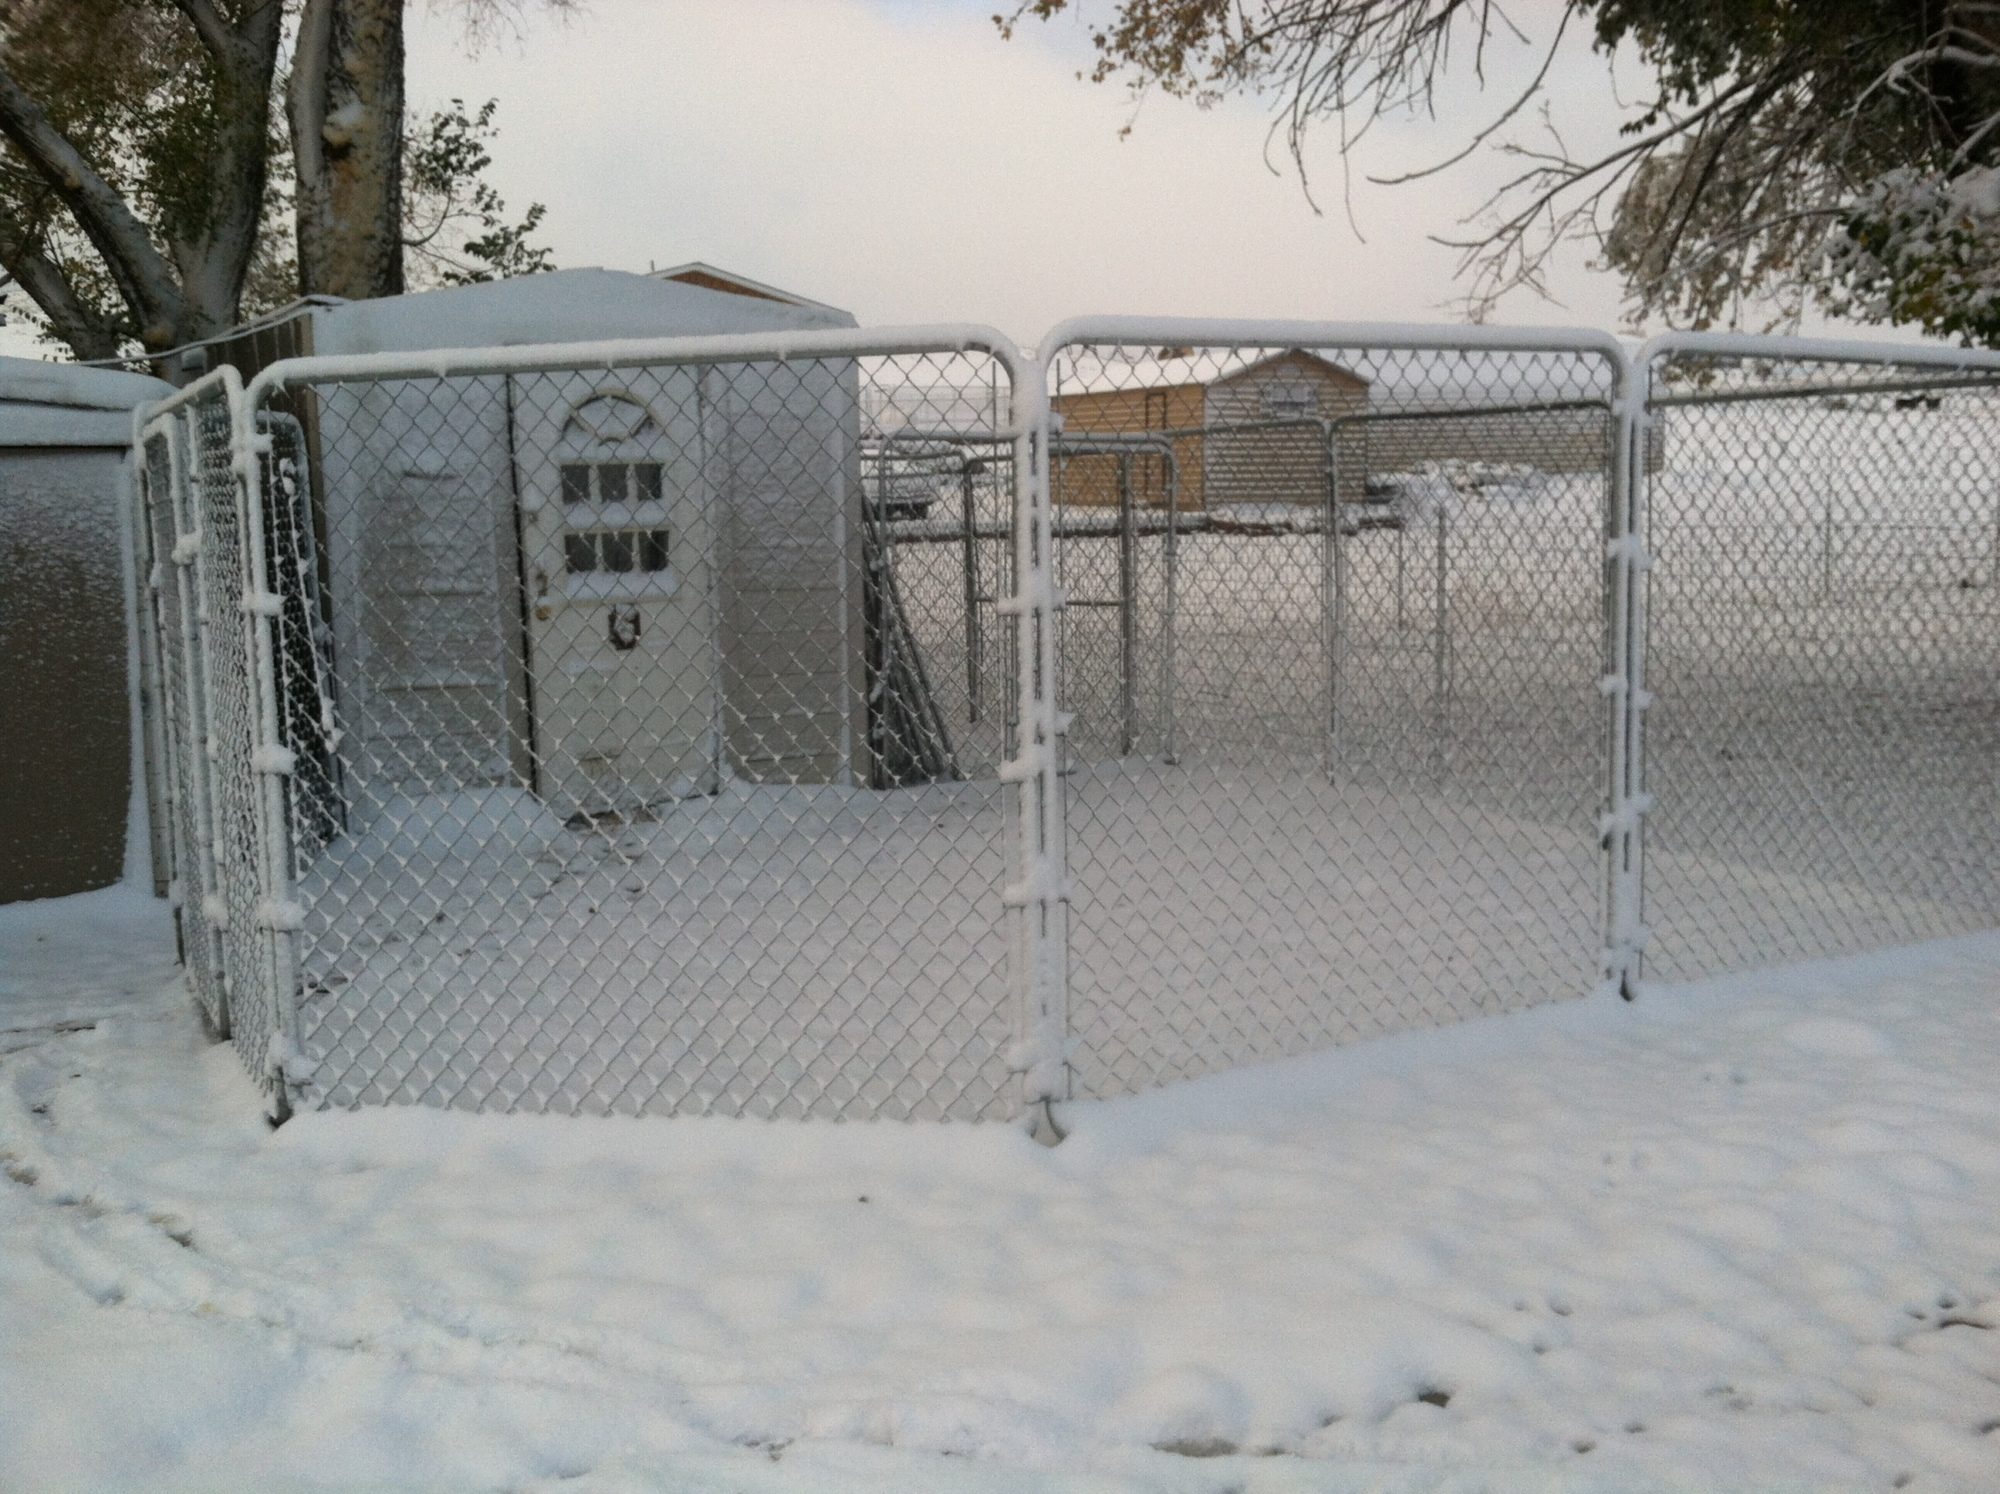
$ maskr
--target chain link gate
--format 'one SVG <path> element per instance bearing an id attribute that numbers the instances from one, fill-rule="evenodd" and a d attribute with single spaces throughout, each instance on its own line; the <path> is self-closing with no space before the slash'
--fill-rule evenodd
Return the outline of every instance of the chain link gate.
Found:
<path id="1" fill-rule="evenodd" d="M 984 331 L 812 334 L 286 363 L 241 390 L 229 372 L 150 415 L 142 440 L 152 623 L 184 935 L 194 987 L 280 1108 L 408 1101 L 491 1109 L 983 1116 L 1020 1112 L 1030 948 L 1002 893 L 1036 881 L 1015 846 L 1049 840 L 1016 818 L 1053 797 L 1002 764 L 1020 716 L 1009 665 L 1042 609 L 1017 604 L 1013 466 L 1028 453 L 1011 349 Z M 967 585 L 925 563 L 936 547 L 868 460 L 921 444 L 951 473 Z M 944 621 L 967 646 L 955 665 L 938 645 Z M 1038 687 L 1039 736 L 1052 739 L 1052 704 Z"/>
<path id="2" fill-rule="evenodd" d="M 1644 351 L 1651 391 L 1649 440 L 1663 451 L 1642 488 L 1651 564 L 1644 603 L 1645 687 L 1658 701 L 1647 718 L 1644 763 L 1653 800 L 1644 847 L 1649 977 L 1680 980 L 1781 961 L 1825 957 L 1993 927 L 2000 922 L 2000 357 L 1951 349 L 1695 336 L 1658 339 Z"/>
<path id="3" fill-rule="evenodd" d="M 268 533 L 255 479 L 257 451 L 242 429 L 243 389 L 234 370 L 223 368 L 146 413 L 139 435 L 140 491 L 145 510 L 133 532 L 151 616 L 161 742 L 169 755 L 162 778 L 172 836 L 170 871 L 179 946 L 199 1008 L 214 1031 L 229 1036 L 281 1115 L 290 1103 L 280 1078 L 297 1053 L 286 993 L 292 982 L 287 933 L 297 925 L 297 908 L 286 895 L 283 793 L 290 762 L 268 713 L 276 673 L 274 625 L 279 612 L 269 567 Z"/>
<path id="4" fill-rule="evenodd" d="M 292 360 L 243 387 L 227 369 L 142 414 L 137 431 L 147 724 L 191 989 L 282 1112 L 400 1101 L 511 1111 L 1029 1118 L 1053 1135 L 1054 1104 L 1607 987 L 1674 978 L 1992 926 L 1999 918 L 2000 358 L 1701 336 L 1656 341 L 1636 365 L 1598 334 L 1108 319 L 1065 324 L 1031 363 L 984 329 L 910 329 Z"/>
<path id="5" fill-rule="evenodd" d="M 1108 320 L 1066 324 L 1042 349 L 1058 442 L 1150 439 L 1169 447 L 1178 477 L 1158 555 L 1159 584 L 1141 588 L 1134 626 L 1141 655 L 1163 666 L 1136 733 L 1107 718 L 1108 692 L 1071 690 L 1066 812 L 1073 891 L 1068 952 L 1074 1094 L 1099 1097 L 1385 1031 L 1579 994 L 1606 974 L 1607 857 L 1621 791 L 1607 772 L 1613 721 L 1623 710 L 1612 622 L 1626 576 L 1620 461 L 1625 361 L 1609 338 L 1462 333 L 1415 337 L 1375 328 Z M 1055 492 L 1059 536 L 1091 493 L 1076 482 Z"/>

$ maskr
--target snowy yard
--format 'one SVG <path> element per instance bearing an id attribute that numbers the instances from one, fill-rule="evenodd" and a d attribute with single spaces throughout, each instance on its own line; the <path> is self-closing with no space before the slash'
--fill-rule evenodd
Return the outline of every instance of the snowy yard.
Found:
<path id="1" fill-rule="evenodd" d="M 0 1487 L 304 1487 L 1282 1491 L 1316 1489 L 1993 1489 L 2000 1480 L 2000 935 L 1651 995 L 1638 1007 L 1589 1001 L 1380 1041 L 1070 1112 L 1075 1134 L 1052 1152 L 1001 1126 L 482 1117 L 412 1110 L 307 1115 L 272 1134 L 236 1058 L 195 1035 L 159 906 L 116 892 L 0 912 Z"/>

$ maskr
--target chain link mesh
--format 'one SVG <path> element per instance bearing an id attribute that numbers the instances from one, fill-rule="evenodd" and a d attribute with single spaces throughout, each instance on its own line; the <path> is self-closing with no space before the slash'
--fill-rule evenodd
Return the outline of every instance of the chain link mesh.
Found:
<path id="1" fill-rule="evenodd" d="M 239 437 L 240 387 L 232 371 L 190 387 L 145 427 L 141 439 L 144 512 L 137 527 L 154 631 L 148 657 L 157 663 L 171 848 L 170 867 L 181 953 L 196 1002 L 213 1029 L 231 1036 L 247 1068 L 283 1108 L 271 1057 L 279 1049 L 281 991 L 274 959 L 273 927 L 283 922 L 274 903 L 267 787 L 272 773 L 269 692 L 260 663 L 266 625 L 262 573 L 250 539 L 261 527 L 249 520 Z"/>
<path id="2" fill-rule="evenodd" d="M 163 779 L 168 800 L 170 895 L 175 914 L 179 949 L 191 989 L 210 1028 L 226 1036 L 230 1026 L 222 985 L 219 931 L 210 920 L 210 895 L 215 894 L 206 701 L 203 685 L 202 595 L 197 568 L 199 524 L 192 483 L 187 480 L 188 421 L 176 414 L 148 429 L 141 444 L 146 515 L 139 534 L 149 549 L 143 568 L 153 609 L 155 652 L 160 681 Z"/>
<path id="3" fill-rule="evenodd" d="M 1069 961 L 1075 1092 L 1098 1097 L 1378 1032 L 1522 1006 L 1587 990 L 1598 974 L 1602 873 L 1594 826 L 1605 800 L 1605 544 L 1615 423 L 1608 412 L 1616 371 L 1599 356 L 1407 352 L 1366 348 L 1096 346 L 1062 348 L 1050 369 L 1059 466 L 1053 496 L 1063 587 L 1063 708 L 1073 713 L 1066 774 L 1072 900 Z"/>
<path id="4" fill-rule="evenodd" d="M 1646 775 L 1657 805 L 1646 827 L 1647 973 L 1654 978 L 1688 978 L 1777 961 L 1827 956 L 1992 927 L 2000 918 L 2000 453 L 2000 380 L 1932 366 L 1795 358 L 1751 359 L 1678 352 L 1653 367 L 1654 417 L 1667 457 L 1649 484 L 1648 685 L 1658 700 L 1645 724 Z"/>
<path id="5" fill-rule="evenodd" d="M 200 526 L 196 563 L 205 646 L 203 676 L 207 704 L 214 847 L 208 921 L 217 928 L 223 989 L 232 1040 L 253 1076 L 268 1086 L 276 1083 L 270 1062 L 279 1033 L 278 1000 L 271 964 L 268 828 L 264 815 L 265 772 L 259 756 L 268 738 L 255 635 L 261 624 L 252 585 L 250 539 L 238 453 L 235 403 L 229 384 L 219 384 L 188 406 L 189 431 L 196 449 L 194 486 Z"/>
<path id="6" fill-rule="evenodd" d="M 271 410 L 281 706 L 292 762 L 288 794 L 293 879 L 302 909 L 299 1012 L 307 1104 L 404 1102 L 545 1111 L 986 1117 L 1013 1113 L 1000 760 L 1013 689 L 994 617 L 1011 488 L 1006 387 L 984 356 L 942 354 L 305 383 Z"/>
<path id="7" fill-rule="evenodd" d="M 1580 994 L 1608 977 L 1680 978 L 1993 926 L 2000 918 L 2000 476 L 1990 438 L 2000 378 L 1961 369 L 1674 351 L 1659 358 L 1635 429 L 1619 360 L 1600 339 L 1549 351 L 1128 341 L 1064 345 L 1024 391 L 998 353 L 688 356 L 634 368 L 365 373 L 310 359 L 248 410 L 231 376 L 186 391 L 146 425 L 140 456 L 164 788 L 184 957 L 199 1004 L 280 1102 L 576 1112 L 1005 1118 L 1044 1098 L 1104 1096 L 1352 1039 Z"/>

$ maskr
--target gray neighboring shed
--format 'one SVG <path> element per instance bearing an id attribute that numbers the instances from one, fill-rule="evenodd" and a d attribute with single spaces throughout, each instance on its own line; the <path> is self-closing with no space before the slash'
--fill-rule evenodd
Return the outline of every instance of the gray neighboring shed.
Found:
<path id="1" fill-rule="evenodd" d="M 411 766 L 432 760 L 463 786 L 525 781 L 565 811 L 593 807 L 592 774 L 603 774 L 606 805 L 628 789 L 641 751 L 656 755 L 637 777 L 704 791 L 718 772 L 754 780 L 866 782 L 856 372 L 851 361 L 816 364 L 715 366 L 658 376 L 581 373 L 331 386 L 291 403 L 306 431 L 333 622 L 336 690 L 343 690 L 349 792 L 365 805 L 412 791 Z M 651 406 L 653 449 L 610 453 L 617 460 L 666 460 L 673 530 L 720 563 L 692 581 L 713 598 L 707 618 L 648 619 L 647 640 L 702 626 L 714 634 L 715 667 L 664 656 L 646 689 L 672 704 L 645 721 L 611 700 L 592 702 L 535 660 L 536 649 L 575 660 L 587 634 L 603 644 L 605 599 L 589 589 L 564 593 L 562 553 L 536 537 L 537 518 L 563 509 L 554 487 L 578 418 L 609 400 Z M 848 314 L 758 287 L 755 293 L 603 270 L 569 271 L 361 303 L 309 303 L 231 338 L 214 351 L 248 375 L 278 356 L 382 353 L 856 326 Z M 719 700 L 659 686 L 658 678 L 719 674 Z M 565 606 L 580 614 L 569 635 L 559 631 Z M 622 602 L 665 609 L 641 590 Z"/>
<path id="2" fill-rule="evenodd" d="M 170 386 L 143 375 L 0 357 L 0 903 L 70 894 L 116 883 L 125 868 L 132 760 L 126 584 L 122 525 L 130 495 L 129 461 L 133 408 L 172 393 Z"/>

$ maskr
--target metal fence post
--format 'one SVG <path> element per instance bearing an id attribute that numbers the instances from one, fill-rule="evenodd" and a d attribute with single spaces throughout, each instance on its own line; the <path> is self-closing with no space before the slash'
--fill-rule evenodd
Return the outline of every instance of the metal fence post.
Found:
<path id="1" fill-rule="evenodd" d="M 1450 767 L 1447 740 L 1451 725 L 1450 682 L 1449 537 L 1449 505 L 1441 500 L 1437 505 L 1434 577 L 1434 619 L 1432 672 L 1433 718 L 1432 775 L 1441 782 Z"/>
<path id="2" fill-rule="evenodd" d="M 214 590 L 210 573 L 222 560 L 208 523 L 206 453 L 198 424 L 198 399 L 205 397 L 197 384 L 170 416 L 167 430 L 179 433 L 180 463 L 176 480 L 175 559 L 181 573 L 191 731 L 187 745 L 194 814 L 190 860 L 197 865 L 195 891 L 201 928 L 199 981 L 205 979 L 214 1002 L 210 1015 L 220 1037 L 235 1037 L 232 981 L 223 945 L 228 916 L 223 877 L 225 846 L 219 764 L 221 756 L 216 691 L 218 619 L 210 600 Z M 224 369 L 219 378 L 225 385 L 234 372 Z"/>
<path id="3" fill-rule="evenodd" d="M 978 723 L 981 715 L 981 630 L 978 614 L 979 590 L 979 571 L 977 522 L 973 465 L 968 462 L 962 466 L 960 476 L 962 508 L 962 558 L 964 571 L 963 592 L 965 612 L 964 629 L 967 659 L 968 723 Z"/>
<path id="4" fill-rule="evenodd" d="M 284 744 L 276 679 L 275 631 L 282 603 L 271 583 L 266 553 L 262 468 L 274 449 L 273 437 L 255 430 L 255 415 L 241 387 L 230 388 L 231 445 L 236 478 L 244 587 L 242 623 L 251 675 L 249 682 L 250 725 L 255 739 L 250 763 L 258 781 L 258 883 L 261 895 L 254 917 L 267 942 L 265 968 L 272 1037 L 271 1052 L 258 1056 L 269 1066 L 274 1118 L 282 1122 L 290 1116 L 305 1069 L 298 1031 L 296 938 L 303 915 L 290 890 L 290 820 L 286 810 L 286 782 L 294 767 L 293 752 Z"/>
<path id="5" fill-rule="evenodd" d="M 151 493 L 154 477 L 139 412 L 134 412 L 129 494 L 119 506 L 120 543 L 124 574 L 130 697 L 133 709 L 134 739 L 130 765 L 134 791 L 145 795 L 146 864 L 156 895 L 168 894 L 172 790 L 155 771 L 165 762 L 166 725 L 157 645 L 160 633 L 157 617 L 158 595 L 165 572 L 162 560 L 155 554 Z M 137 870 L 130 860 L 137 847 L 127 846 L 127 878 Z"/>
<path id="6" fill-rule="evenodd" d="M 1038 1138 L 1052 1143 L 1063 1135 L 1052 1107 L 1068 1097 L 1067 918 L 1069 895 L 1061 758 L 1064 723 L 1057 698 L 1058 662 L 1056 632 L 1063 603 L 1055 578 L 1050 487 L 1052 459 L 1046 361 L 1041 361 L 1019 390 L 1013 515 L 1016 591 L 1004 608 L 1015 616 L 1020 726 L 1017 752 L 1002 766 L 1001 777 L 1013 785 L 1020 879 L 1005 891 L 1016 918 L 1014 984 L 1021 1015 L 1016 1066 L 1022 1071 L 1030 1128 Z"/>
<path id="7" fill-rule="evenodd" d="M 1337 449 L 1340 426 L 1332 420 L 1320 422 L 1325 511 L 1322 562 L 1323 651 L 1324 655 L 1322 718 L 1326 728 L 1325 771 L 1330 780 L 1337 773 L 1340 755 L 1340 724 L 1347 628 L 1345 614 L 1348 590 L 1345 547 L 1340 514 L 1342 477 Z"/>
<path id="8" fill-rule="evenodd" d="M 1651 360 L 1627 361 L 1620 368 L 1606 525 L 1611 613 L 1605 692 L 1610 710 L 1608 805 L 1601 832 L 1606 861 L 1605 981 L 1627 1001 L 1636 997 L 1644 943 L 1642 821 L 1648 803 L 1643 793 L 1642 712 L 1650 702 L 1643 685 L 1646 638 L 1642 576 L 1651 562 L 1646 549 L 1643 493 L 1651 418 Z"/>
<path id="9" fill-rule="evenodd" d="M 1125 452 L 1118 455 L 1120 528 L 1119 533 L 1119 605 L 1120 655 L 1121 755 L 1130 755 L 1134 749 L 1137 732 L 1137 642 L 1138 612 L 1135 507 L 1132 477 L 1133 454 Z"/>
<path id="10" fill-rule="evenodd" d="M 1995 493 L 1992 547 L 1991 584 L 2000 588 L 2000 490 Z"/>
<path id="11" fill-rule="evenodd" d="M 1179 525 L 1180 493 L 1178 460 L 1170 448 L 1163 464 L 1168 518 L 1165 545 L 1165 575 L 1162 662 L 1163 762 L 1171 766 L 1178 762 L 1177 739 L 1177 672 L 1176 653 L 1178 618 Z"/>
<path id="12" fill-rule="evenodd" d="M 1406 553 L 1407 525 L 1405 513 L 1405 522 L 1399 522 L 1395 528 L 1395 558 L 1394 609 L 1395 627 L 1399 633 L 1407 627 L 1406 588 L 1407 557 Z M 1397 500 L 1400 509 L 1404 507 L 1403 499 Z"/>

